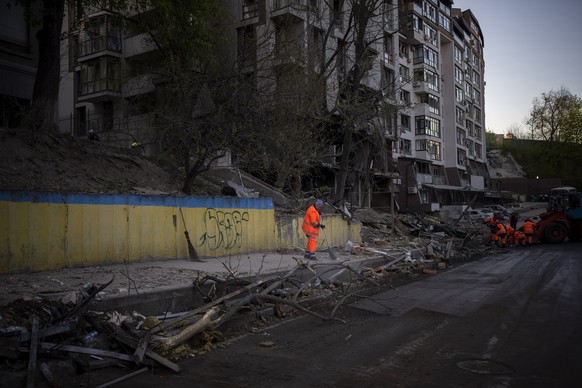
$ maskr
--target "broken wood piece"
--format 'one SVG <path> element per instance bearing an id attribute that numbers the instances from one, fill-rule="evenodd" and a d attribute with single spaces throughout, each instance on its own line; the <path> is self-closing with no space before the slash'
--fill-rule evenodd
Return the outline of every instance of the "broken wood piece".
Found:
<path id="1" fill-rule="evenodd" d="M 176 318 L 168 320 L 151 329 L 151 333 L 154 334 L 168 329 L 210 308 L 215 306 L 220 303 L 224 301 L 232 298 L 242 293 L 258 286 L 268 281 L 272 280 L 276 278 L 275 276 L 268 276 L 253 283 L 249 284 L 219 298 L 213 301 L 188 312 L 187 314 L 184 314 Z"/>
<path id="2" fill-rule="evenodd" d="M 117 384 L 117 383 L 128 379 L 144 372 L 148 370 L 148 369 L 149 368 L 145 367 L 141 369 L 140 369 L 129 374 L 116 379 L 104 384 L 98 386 L 97 388 L 103 388 L 111 386 Z"/>
<path id="3" fill-rule="evenodd" d="M 71 331 L 71 328 L 69 324 L 64 325 L 58 325 L 52 326 L 42 329 L 38 330 L 38 338 L 44 338 L 49 337 L 58 334 L 62 334 Z M 20 342 L 28 342 L 31 337 L 31 333 L 22 333 L 20 337 Z"/>
<path id="4" fill-rule="evenodd" d="M 125 361 L 133 361 L 133 357 L 127 354 L 120 353 L 107 350 L 89 348 L 71 345 L 64 345 L 53 343 L 46 342 L 42 342 L 38 345 L 42 350 L 49 351 L 64 351 L 78 353 L 101 356 L 110 357 Z"/>
<path id="5" fill-rule="evenodd" d="M 134 359 L 137 365 L 140 365 L 142 362 L 145 354 L 149 345 L 151 336 L 151 331 L 148 330 L 144 336 L 140 339 L 134 353 Z"/>
<path id="6" fill-rule="evenodd" d="M 81 302 L 62 315 L 52 320 L 51 323 L 54 323 L 63 320 L 68 317 L 72 315 L 78 311 L 84 306 L 90 302 L 96 295 L 111 284 L 115 278 L 115 275 L 113 275 L 110 281 L 102 285 L 94 290 Z"/>
<path id="7" fill-rule="evenodd" d="M 36 363 L 37 359 L 38 339 L 39 319 L 37 315 L 32 315 L 31 320 L 32 320 L 31 333 L 30 349 L 28 366 L 27 373 L 27 388 L 35 388 Z"/>
<path id="8" fill-rule="evenodd" d="M 213 318 L 218 314 L 219 308 L 215 306 L 207 310 L 203 317 L 195 323 L 187 327 L 179 333 L 171 337 L 159 339 L 154 346 L 157 349 L 161 349 L 165 351 L 173 348 L 183 343 L 212 325 Z"/>

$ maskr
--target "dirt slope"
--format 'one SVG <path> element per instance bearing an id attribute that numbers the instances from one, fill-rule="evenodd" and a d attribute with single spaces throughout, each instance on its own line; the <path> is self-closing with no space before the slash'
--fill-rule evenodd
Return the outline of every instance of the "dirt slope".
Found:
<path id="1" fill-rule="evenodd" d="M 181 181 L 179 177 L 173 176 L 155 164 L 134 154 L 129 150 L 122 150 L 108 146 L 105 143 L 67 137 L 58 139 L 45 137 L 35 144 L 31 144 L 29 135 L 24 133 L 12 134 L 0 131 L 0 190 L 24 190 L 83 193 L 126 194 L 163 194 L 180 195 Z"/>

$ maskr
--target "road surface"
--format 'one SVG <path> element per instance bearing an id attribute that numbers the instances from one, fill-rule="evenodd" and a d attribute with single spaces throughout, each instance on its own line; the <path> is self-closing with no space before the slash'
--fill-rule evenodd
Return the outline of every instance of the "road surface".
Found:
<path id="1" fill-rule="evenodd" d="M 323 321 L 309 315 L 284 319 L 279 324 L 240 337 L 209 353 L 181 362 L 184 369 L 180 374 L 173 374 L 160 368 L 134 377 L 116 387 L 170 387 L 185 386 L 210 387 L 487 387 L 582 387 L 582 244 L 568 243 L 559 245 L 538 245 L 486 258 L 454 268 L 423 280 L 405 285 L 352 303 L 340 309 L 337 314 L 347 323 Z"/>

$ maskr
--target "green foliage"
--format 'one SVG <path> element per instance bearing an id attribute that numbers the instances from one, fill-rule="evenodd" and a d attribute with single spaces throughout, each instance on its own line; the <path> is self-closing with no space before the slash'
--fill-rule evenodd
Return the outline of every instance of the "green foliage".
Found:
<path id="1" fill-rule="evenodd" d="M 574 143 L 533 141 L 529 140 L 506 139 L 503 142 L 502 150 L 511 154 L 515 159 L 524 169 L 529 177 L 533 177 L 537 176 L 545 178 L 553 178 L 558 177 L 562 179 L 563 185 L 573 186 L 578 188 L 582 188 L 582 145 Z"/>

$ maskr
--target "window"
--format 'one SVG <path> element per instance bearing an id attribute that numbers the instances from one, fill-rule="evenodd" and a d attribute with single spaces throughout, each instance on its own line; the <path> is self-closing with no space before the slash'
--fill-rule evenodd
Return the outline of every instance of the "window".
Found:
<path id="1" fill-rule="evenodd" d="M 394 53 L 393 44 L 393 38 L 392 34 L 384 33 L 384 37 L 383 41 L 384 47 L 384 59 L 391 63 L 394 61 L 394 56 L 393 58 Z"/>
<path id="2" fill-rule="evenodd" d="M 258 0 L 243 0 L 242 17 L 243 20 L 258 16 L 259 14 Z"/>
<path id="3" fill-rule="evenodd" d="M 450 6 L 445 3 L 446 2 L 441 1 L 439 6 L 441 11 L 441 12 L 448 16 L 452 15 L 451 14 L 451 10 Z"/>
<path id="4" fill-rule="evenodd" d="M 464 73 L 462 69 L 457 66 L 455 66 L 455 81 L 461 84 L 463 84 L 464 77 Z"/>
<path id="5" fill-rule="evenodd" d="M 461 49 L 459 47 L 455 46 L 454 49 L 454 56 L 455 62 L 459 63 L 460 64 L 462 63 L 463 53 Z"/>
<path id="6" fill-rule="evenodd" d="M 463 125 L 463 123 L 465 120 L 465 112 L 461 107 L 457 107 L 455 108 L 456 118 L 456 123 L 460 125 Z"/>
<path id="7" fill-rule="evenodd" d="M 400 99 L 403 103 L 410 104 L 410 92 L 406 91 L 401 89 L 400 92 Z"/>
<path id="8" fill-rule="evenodd" d="M 467 156 L 466 151 L 461 149 L 457 149 L 457 164 L 460 165 L 465 165 L 466 158 Z"/>
<path id="9" fill-rule="evenodd" d="M 394 97 L 395 89 L 395 74 L 393 70 L 389 68 L 385 67 L 383 67 L 382 76 L 383 74 L 382 85 L 383 89 L 388 96 Z"/>
<path id="10" fill-rule="evenodd" d="M 405 155 L 411 155 L 411 141 L 406 139 L 400 139 L 399 143 L 400 147 L 400 152 Z"/>
<path id="11" fill-rule="evenodd" d="M 474 101 L 473 102 L 480 105 L 480 93 L 478 89 L 474 88 L 473 91 L 473 97 Z"/>
<path id="12" fill-rule="evenodd" d="M 422 82 L 426 82 L 429 89 L 439 93 L 439 79 L 438 74 L 427 69 L 421 69 L 414 72 L 414 83 Z"/>
<path id="13" fill-rule="evenodd" d="M 474 136 L 479 139 L 482 137 L 482 131 L 480 126 L 476 125 L 475 124 L 475 129 Z"/>
<path id="14" fill-rule="evenodd" d="M 475 121 L 480 122 L 481 122 L 481 110 L 477 108 L 475 108 Z"/>
<path id="15" fill-rule="evenodd" d="M 455 89 L 455 99 L 457 103 L 463 103 L 464 99 L 464 93 L 462 89 L 460 87 L 456 86 Z"/>
<path id="16" fill-rule="evenodd" d="M 427 24 L 425 23 L 423 27 L 425 41 L 426 41 L 436 46 L 438 44 L 437 37 L 437 31 L 433 28 Z"/>
<path id="17" fill-rule="evenodd" d="M 465 84 L 465 92 L 468 96 L 472 94 L 471 93 L 472 87 L 470 83 L 466 81 Z"/>
<path id="18" fill-rule="evenodd" d="M 473 137 L 473 123 L 471 121 L 467 120 L 465 125 L 467 129 L 468 135 L 468 136 Z"/>
<path id="19" fill-rule="evenodd" d="M 482 145 L 477 143 L 475 143 L 475 154 L 478 158 L 482 158 Z"/>
<path id="20" fill-rule="evenodd" d="M 439 15 L 439 25 L 444 29 L 450 32 L 451 30 L 451 25 L 450 20 L 445 14 L 441 13 Z"/>
<path id="21" fill-rule="evenodd" d="M 401 82 L 406 82 L 409 80 L 410 76 L 410 70 L 408 67 L 401 65 L 400 64 L 399 70 L 399 74 L 401 78 Z"/>
<path id="22" fill-rule="evenodd" d="M 415 145 L 416 143 L 416 151 L 427 151 L 431 160 L 441 160 L 441 145 L 438 141 L 428 140 L 420 139 L 422 140 L 416 140 Z"/>
<path id="23" fill-rule="evenodd" d="M 458 145 L 465 146 L 466 144 L 466 134 L 464 130 L 460 128 L 457 128 L 456 133 L 456 142 Z"/>
<path id="24" fill-rule="evenodd" d="M 439 120 L 429 116 L 417 116 L 415 119 L 415 133 L 418 135 L 426 135 L 435 137 L 440 138 L 440 122 Z"/>
<path id="25" fill-rule="evenodd" d="M 107 56 L 102 56 L 93 61 L 82 63 L 81 68 L 79 84 L 80 84 L 79 95 L 85 95 L 93 93 L 109 91 L 112 92 L 119 92 L 121 87 L 121 70 L 119 58 Z"/>
<path id="26" fill-rule="evenodd" d="M 414 48 L 414 64 L 424 63 L 435 68 L 438 68 L 439 62 L 438 57 L 438 53 L 425 45 L 419 45 Z"/>
<path id="27" fill-rule="evenodd" d="M 470 156 L 474 156 L 475 155 L 474 146 L 475 142 L 471 140 L 467 140 L 467 144 L 468 152 Z"/>
<path id="28" fill-rule="evenodd" d="M 401 121 L 402 132 L 409 131 L 411 130 L 410 125 L 410 116 L 402 114 L 400 115 Z"/>
<path id="29" fill-rule="evenodd" d="M 421 103 L 425 103 L 429 105 L 429 110 L 431 113 L 439 115 L 440 113 L 440 99 L 437 97 L 431 94 L 422 94 L 420 97 L 420 101 Z"/>
<path id="30" fill-rule="evenodd" d="M 437 23 L 436 16 L 436 8 L 427 1 L 423 1 L 423 15 L 436 24 Z"/>
<path id="31" fill-rule="evenodd" d="M 473 83 L 477 85 L 480 85 L 480 77 L 479 73 L 475 70 L 473 70 Z"/>

